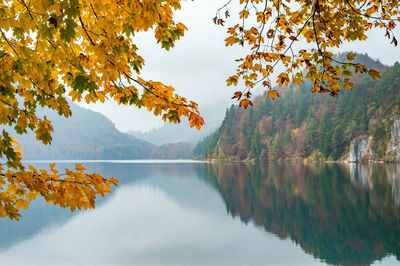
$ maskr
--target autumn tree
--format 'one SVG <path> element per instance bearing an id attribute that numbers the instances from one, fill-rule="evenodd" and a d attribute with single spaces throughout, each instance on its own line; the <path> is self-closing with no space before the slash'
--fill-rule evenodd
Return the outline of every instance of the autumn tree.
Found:
<path id="1" fill-rule="evenodd" d="M 45 117 L 39 117 L 37 113 L 38 108 L 48 108 L 57 112 L 61 116 L 69 117 L 71 113 L 67 99 L 72 97 L 72 101 L 103 102 L 111 98 L 120 104 L 146 108 L 156 115 L 161 115 L 163 120 L 178 123 L 183 116 L 189 120 L 190 126 L 200 128 L 204 122 L 198 111 L 197 104 L 174 93 L 174 88 L 155 81 L 141 79 L 140 73 L 145 61 L 140 55 L 135 44 L 135 35 L 141 32 L 154 30 L 155 38 L 162 48 L 169 50 L 184 33 L 186 26 L 174 20 L 174 12 L 181 8 L 180 0 L 117 1 L 113 0 L 92 1 L 78 0 L 13 0 L 0 2 L 0 123 L 21 135 L 33 130 L 37 140 L 47 144 L 51 144 L 53 128 L 51 122 Z M 67 170 L 63 173 L 57 172 L 54 165 L 50 165 L 50 170 L 36 169 L 32 166 L 25 167 L 21 162 L 22 154 L 17 139 L 13 139 L 4 128 L 0 136 L 0 156 L 5 161 L 0 166 L 0 217 L 20 218 L 19 209 L 28 207 L 30 201 L 41 195 L 47 201 L 70 209 L 94 208 L 96 195 L 104 196 L 117 181 L 113 178 L 105 178 L 95 174 L 88 174 L 81 165 L 77 165 L 75 170 Z"/>
<path id="2" fill-rule="evenodd" d="M 240 6 L 238 19 L 234 19 L 234 25 L 228 28 L 228 36 L 225 41 L 227 46 L 237 45 L 244 46 L 248 51 L 247 56 L 237 59 L 239 63 L 236 73 L 227 79 L 227 85 L 240 85 L 243 89 L 235 93 L 233 97 L 240 100 L 240 106 L 246 108 L 250 105 L 251 89 L 261 85 L 267 89 L 267 96 L 273 99 L 279 96 L 278 90 L 273 87 L 276 82 L 280 87 L 291 83 L 296 83 L 300 85 L 307 79 L 311 80 L 313 84 L 312 92 L 329 93 L 333 96 L 337 95 L 343 88 L 352 89 L 354 85 L 350 78 L 356 73 L 368 73 L 371 77 L 376 79 L 380 77 L 380 73 L 374 69 L 369 69 L 364 65 L 353 61 L 355 57 L 355 53 L 348 53 L 344 60 L 336 57 L 332 51 L 343 43 L 367 39 L 368 31 L 377 28 L 382 30 L 382 39 L 387 38 L 396 47 L 398 42 L 393 31 L 400 19 L 399 1 L 394 0 L 259 0 L 227 0 L 225 5 L 218 9 L 213 23 L 223 26 L 230 21 L 230 7 L 236 3 Z M 271 76 L 277 76 L 276 80 L 271 80 Z M 277 69 L 283 69 L 279 73 Z"/>

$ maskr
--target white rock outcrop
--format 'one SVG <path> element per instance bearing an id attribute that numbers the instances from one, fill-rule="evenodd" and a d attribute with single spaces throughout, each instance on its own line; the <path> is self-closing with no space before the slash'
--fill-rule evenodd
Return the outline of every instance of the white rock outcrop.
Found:
<path id="1" fill-rule="evenodd" d="M 354 139 L 350 144 L 349 153 L 348 157 L 346 161 L 349 162 L 356 162 L 368 160 L 372 160 L 374 156 L 374 153 L 371 146 L 373 138 L 372 136 L 366 136 L 362 137 L 359 137 Z"/>

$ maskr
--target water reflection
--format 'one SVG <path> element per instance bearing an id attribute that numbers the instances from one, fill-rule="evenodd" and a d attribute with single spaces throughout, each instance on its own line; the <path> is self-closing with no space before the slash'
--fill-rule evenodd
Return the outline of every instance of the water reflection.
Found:
<path id="1" fill-rule="evenodd" d="M 400 261 L 400 213 L 399 206 L 400 184 L 400 169 L 399 165 L 315 164 L 308 165 L 300 164 L 265 164 L 257 165 L 224 163 L 226 164 L 211 164 L 204 167 L 196 167 L 198 175 L 211 184 L 217 189 L 224 200 L 228 211 L 234 217 L 239 216 L 242 221 L 247 222 L 252 221 L 261 226 L 266 230 L 282 238 L 289 238 L 300 245 L 304 251 L 331 264 L 347 265 L 352 264 L 370 264 L 392 254 Z"/>
<path id="2" fill-rule="evenodd" d="M 60 224 L 68 220 L 79 213 L 79 211 L 71 212 L 67 209 L 60 208 L 51 204 L 47 204 L 40 198 L 33 202 L 28 210 L 21 210 L 22 218 L 20 222 L 12 222 L 7 219 L 0 219 L 0 250 L 3 250 L 18 242 L 29 238 L 45 228 L 52 227 L 56 227 Z M 165 175 L 165 171 L 175 178 L 181 178 L 195 175 L 193 174 L 193 164 L 187 163 L 180 163 L 170 164 L 169 162 L 148 164 L 148 162 L 118 163 L 114 163 L 114 161 L 105 161 L 100 163 L 95 161 L 87 161 L 84 165 L 88 170 L 88 172 L 95 172 L 107 177 L 118 177 L 120 187 L 129 184 L 133 184 L 147 178 Z M 73 169 L 75 164 L 72 162 L 59 161 L 57 165 L 59 170 L 63 170 L 64 168 Z M 101 206 L 113 194 L 109 194 L 104 198 L 99 198 L 96 202 L 97 207 Z M 50 162 L 42 162 L 32 163 L 36 168 L 46 168 Z"/>
<path id="3" fill-rule="evenodd" d="M 107 176 L 119 177 L 120 183 L 111 195 L 97 201 L 97 208 L 92 211 L 75 213 L 37 201 L 23 215 L 22 221 L 18 223 L 0 219 L 0 265 L 55 265 L 59 264 L 72 265 L 195 265 L 309 265 L 325 263 L 344 265 L 376 263 L 383 259 L 383 264 L 398 264 L 400 257 L 400 166 L 380 164 L 370 165 L 344 164 L 262 164 L 258 165 L 217 163 L 213 164 L 169 163 L 140 164 L 132 163 L 87 162 L 85 166 L 91 171 Z M 59 168 L 71 168 L 72 164 L 58 163 Z"/>
<path id="4" fill-rule="evenodd" d="M 282 240 L 252 224 L 243 224 L 240 219 L 227 216 L 225 204 L 218 192 L 207 182 L 197 177 L 196 171 L 207 172 L 207 165 L 181 164 L 148 164 L 144 165 L 132 164 L 86 164 L 89 169 L 106 176 L 118 176 L 120 180 L 120 187 L 116 189 L 112 195 L 98 202 L 97 208 L 92 211 L 76 213 L 57 221 L 52 220 L 52 212 L 46 212 L 46 207 L 42 208 L 42 223 L 37 224 L 36 232 L 23 239 L 8 244 L 0 254 L 1 265 L 118 265 L 282 265 L 286 264 L 309 265 L 321 263 L 306 254 L 288 239 Z"/>

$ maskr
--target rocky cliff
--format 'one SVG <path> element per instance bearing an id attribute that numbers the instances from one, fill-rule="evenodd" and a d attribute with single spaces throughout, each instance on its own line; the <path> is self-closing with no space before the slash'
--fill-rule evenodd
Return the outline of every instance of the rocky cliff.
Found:
<path id="1" fill-rule="evenodd" d="M 375 141 L 373 136 L 364 136 L 356 137 L 350 144 L 348 154 L 343 161 L 350 162 L 372 161 L 381 160 L 395 162 L 400 162 L 400 116 L 394 113 L 392 117 L 392 123 L 390 129 L 390 138 L 387 142 L 385 155 L 379 158 L 376 154 L 376 148 Z"/>
<path id="2" fill-rule="evenodd" d="M 366 160 L 373 160 L 374 158 L 374 153 L 372 149 L 371 144 L 373 140 L 373 136 L 363 136 L 365 137 L 355 138 L 350 144 L 349 153 L 348 157 L 346 161 L 349 162 L 354 162 Z"/>
<path id="3" fill-rule="evenodd" d="M 387 147 L 386 154 L 387 159 L 394 161 L 400 161 L 400 116 L 395 116 L 394 119 L 393 124 L 391 128 L 391 137 Z"/>

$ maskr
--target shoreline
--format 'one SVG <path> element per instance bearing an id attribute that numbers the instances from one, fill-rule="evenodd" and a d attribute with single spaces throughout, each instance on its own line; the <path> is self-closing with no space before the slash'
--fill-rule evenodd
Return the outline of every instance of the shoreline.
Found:
<path id="1" fill-rule="evenodd" d="M 236 159 L 222 159 L 214 158 L 210 159 L 205 158 L 201 159 L 192 159 L 194 160 L 214 162 L 220 162 L 241 163 L 261 163 L 259 162 L 266 163 L 272 162 L 277 163 L 293 162 L 312 163 L 332 163 L 353 164 L 400 164 L 400 161 L 386 160 L 371 160 L 355 161 L 339 160 L 333 161 L 335 160 L 321 160 L 299 159 L 295 159 L 281 160 L 283 159 L 275 160 L 266 160 L 246 159 L 242 160 Z"/>

